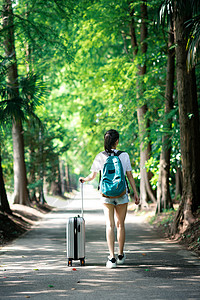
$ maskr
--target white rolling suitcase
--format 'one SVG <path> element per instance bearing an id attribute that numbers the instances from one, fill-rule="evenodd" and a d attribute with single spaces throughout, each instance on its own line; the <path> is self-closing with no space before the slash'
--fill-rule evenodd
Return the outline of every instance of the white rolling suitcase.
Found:
<path id="1" fill-rule="evenodd" d="M 83 183 L 81 183 L 81 190 L 82 210 L 82 217 L 78 216 L 76 217 L 72 217 L 68 218 L 66 226 L 66 239 L 68 266 L 72 266 L 72 261 L 75 260 L 80 260 L 80 265 L 83 266 L 85 265 L 85 221 L 83 217 Z"/>

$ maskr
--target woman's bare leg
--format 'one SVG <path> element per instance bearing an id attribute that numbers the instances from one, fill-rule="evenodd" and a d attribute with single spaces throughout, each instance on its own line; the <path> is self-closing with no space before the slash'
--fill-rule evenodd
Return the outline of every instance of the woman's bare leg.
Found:
<path id="1" fill-rule="evenodd" d="M 112 204 L 104 204 L 104 212 L 106 219 L 106 235 L 108 247 L 109 249 L 110 257 L 112 258 L 116 257 L 114 255 L 114 250 L 115 236 L 114 231 L 115 227 L 114 214 L 114 205 Z"/>
<path id="2" fill-rule="evenodd" d="M 119 255 L 123 255 L 124 244 L 125 242 L 125 224 L 124 224 L 126 216 L 127 210 L 127 203 L 118 205 L 115 207 L 117 220 L 117 238 L 119 246 Z"/>

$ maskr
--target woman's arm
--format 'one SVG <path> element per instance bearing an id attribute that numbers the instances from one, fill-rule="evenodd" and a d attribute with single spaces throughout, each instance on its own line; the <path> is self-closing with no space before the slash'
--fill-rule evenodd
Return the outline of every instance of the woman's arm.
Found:
<path id="1" fill-rule="evenodd" d="M 139 204 L 140 200 L 138 195 L 135 183 L 135 180 L 134 179 L 131 171 L 126 171 L 126 174 L 130 184 L 132 188 L 134 193 L 135 203 L 135 204 Z"/>
<path id="2" fill-rule="evenodd" d="M 84 178 L 85 177 L 80 177 L 79 180 L 80 181 L 84 182 L 89 181 L 91 181 L 96 177 L 97 173 L 98 172 L 91 172 L 88 176 Z"/>

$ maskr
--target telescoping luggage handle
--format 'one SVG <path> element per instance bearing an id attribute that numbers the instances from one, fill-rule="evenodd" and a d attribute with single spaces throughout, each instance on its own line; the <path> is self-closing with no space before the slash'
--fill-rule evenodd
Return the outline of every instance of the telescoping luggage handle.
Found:
<path id="1" fill-rule="evenodd" d="M 83 181 L 81 178 L 80 182 L 81 190 L 81 198 L 82 204 L 81 211 L 82 219 L 83 217 Z"/>

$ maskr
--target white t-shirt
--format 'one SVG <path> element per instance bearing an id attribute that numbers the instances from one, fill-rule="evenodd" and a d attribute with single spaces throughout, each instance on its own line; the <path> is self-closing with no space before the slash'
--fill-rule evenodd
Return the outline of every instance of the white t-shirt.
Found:
<path id="1" fill-rule="evenodd" d="M 100 170 L 103 171 L 103 167 L 106 161 L 107 157 L 106 155 L 101 152 L 95 157 L 95 158 L 92 165 L 91 170 L 91 172 L 99 172 Z M 119 157 L 121 161 L 124 172 L 125 175 L 126 173 L 126 171 L 132 171 L 132 169 L 129 156 L 127 152 L 122 152 L 119 156 Z M 114 149 L 113 150 L 116 154 L 118 150 Z"/>

